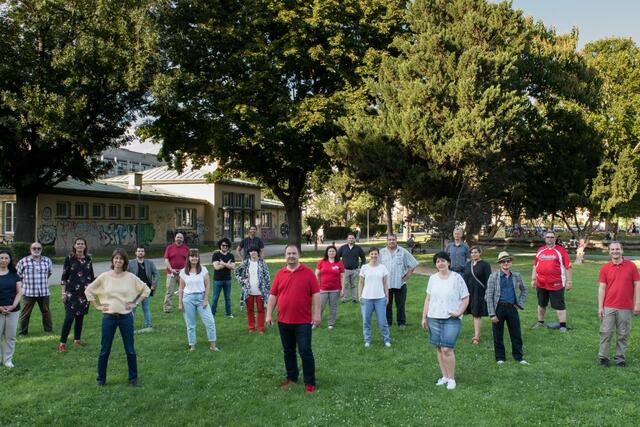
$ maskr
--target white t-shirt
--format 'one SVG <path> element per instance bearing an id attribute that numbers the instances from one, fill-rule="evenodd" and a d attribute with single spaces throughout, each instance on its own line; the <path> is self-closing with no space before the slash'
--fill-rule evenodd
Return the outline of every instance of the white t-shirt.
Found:
<path id="1" fill-rule="evenodd" d="M 384 285 L 383 278 L 389 275 L 389 271 L 384 265 L 380 264 L 374 267 L 369 264 L 365 264 L 360 268 L 359 276 L 364 277 L 364 283 L 361 298 L 368 299 L 376 299 L 385 298 Z"/>
<path id="2" fill-rule="evenodd" d="M 209 273 L 206 267 L 202 266 L 202 271 L 198 274 L 190 273 L 192 274 L 186 274 L 185 269 L 180 271 L 180 278 L 184 280 L 185 284 L 185 287 L 183 291 L 184 294 L 201 293 L 205 293 L 205 275 Z"/>
<path id="3" fill-rule="evenodd" d="M 429 304 L 427 316 L 431 318 L 442 319 L 446 319 L 450 317 L 450 312 L 458 312 L 461 300 L 469 295 L 467 287 L 461 275 L 450 270 L 449 277 L 445 280 L 441 279 L 437 273 L 430 276 L 426 292 L 429 296 Z"/>
<path id="4" fill-rule="evenodd" d="M 249 275 L 250 291 L 250 295 L 261 295 L 259 287 L 258 270 L 258 261 L 249 261 Z"/>

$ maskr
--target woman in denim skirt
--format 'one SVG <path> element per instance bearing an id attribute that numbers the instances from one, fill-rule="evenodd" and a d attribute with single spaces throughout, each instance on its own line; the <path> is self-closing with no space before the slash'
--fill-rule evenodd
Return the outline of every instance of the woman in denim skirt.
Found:
<path id="1" fill-rule="evenodd" d="M 455 372 L 455 361 L 454 348 L 460 332 L 462 316 L 469 304 L 469 292 L 462 276 L 448 269 L 451 263 L 449 255 L 445 252 L 439 252 L 432 257 L 438 272 L 430 277 L 427 288 L 422 317 L 422 325 L 424 329 L 429 331 L 429 342 L 436 347 L 439 366 L 443 376 L 437 380 L 436 385 L 446 385 L 449 390 L 456 389 Z"/>

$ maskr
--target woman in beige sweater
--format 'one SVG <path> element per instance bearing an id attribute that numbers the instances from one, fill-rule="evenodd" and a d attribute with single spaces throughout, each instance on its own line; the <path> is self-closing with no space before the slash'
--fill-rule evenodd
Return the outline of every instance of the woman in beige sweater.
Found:
<path id="1" fill-rule="evenodd" d="M 127 271 L 128 259 L 126 252 L 119 248 L 113 251 L 111 262 L 111 270 L 101 274 L 85 289 L 85 295 L 95 308 L 103 313 L 101 347 L 98 362 L 98 373 L 97 382 L 98 386 L 104 386 L 106 382 L 106 374 L 108 361 L 116 329 L 119 328 L 123 341 L 128 364 L 129 378 L 129 385 L 134 387 L 138 386 L 137 361 L 134 347 L 133 310 L 141 301 L 148 297 L 150 290 L 138 277 Z M 96 303 L 96 297 L 100 303 Z"/>

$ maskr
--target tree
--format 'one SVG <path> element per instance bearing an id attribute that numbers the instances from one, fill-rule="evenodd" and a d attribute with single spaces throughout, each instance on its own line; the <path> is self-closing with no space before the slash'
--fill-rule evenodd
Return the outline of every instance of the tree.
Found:
<path id="1" fill-rule="evenodd" d="M 532 22 L 505 2 L 496 4 L 481 0 L 417 0 L 411 4 L 407 18 L 407 33 L 397 37 L 392 46 L 399 54 L 384 57 L 377 78 L 369 84 L 369 93 L 376 95 L 375 108 L 380 118 L 380 131 L 398 141 L 408 153 L 412 164 L 421 163 L 424 169 L 405 180 L 401 191 L 418 200 L 427 200 L 440 211 L 441 221 L 453 224 L 464 220 L 463 211 L 475 215 L 474 206 L 483 205 L 490 212 L 496 198 L 510 204 L 512 213 L 555 212 L 569 195 L 581 193 L 594 175 L 599 159 L 599 136 L 586 121 L 586 111 L 594 103 L 593 74 L 575 50 L 576 35 L 558 36 L 542 24 Z"/>
<path id="2" fill-rule="evenodd" d="M 105 148 L 120 145 L 127 140 L 126 132 L 144 102 L 145 89 L 151 75 L 151 54 L 155 40 L 148 21 L 145 1 L 34 0 L 4 2 L 0 12 L 0 149 L 0 182 L 13 188 L 16 193 L 17 207 L 15 239 L 19 241 L 32 241 L 35 236 L 36 196 L 42 189 L 56 184 L 70 177 L 89 182 L 101 174 L 105 169 L 97 157 Z"/>
<path id="3" fill-rule="evenodd" d="M 587 62 L 596 70 L 601 81 L 599 89 L 601 103 L 591 116 L 592 121 L 603 136 L 603 160 L 599 167 L 590 196 L 591 201 L 608 217 L 621 211 L 633 217 L 638 214 L 637 206 L 639 197 L 640 175 L 640 50 L 631 39 L 613 39 L 601 40 L 587 44 L 582 52 Z"/>
<path id="4" fill-rule="evenodd" d="M 316 169 L 330 167 L 322 145 L 340 132 L 335 120 L 343 114 L 352 93 L 359 87 L 377 48 L 388 45 L 396 26 L 402 1 L 327 0 L 319 2 L 262 0 L 204 2 L 194 1 L 166 1 L 159 14 L 164 69 L 156 81 L 153 93 L 155 103 L 150 111 L 153 117 L 142 130 L 144 137 L 164 143 L 160 154 L 179 168 L 187 158 L 197 163 L 215 161 L 219 163 L 217 177 L 242 172 L 268 187 L 285 205 L 289 223 L 289 242 L 299 245 L 301 234 L 301 208 L 310 175 Z"/>

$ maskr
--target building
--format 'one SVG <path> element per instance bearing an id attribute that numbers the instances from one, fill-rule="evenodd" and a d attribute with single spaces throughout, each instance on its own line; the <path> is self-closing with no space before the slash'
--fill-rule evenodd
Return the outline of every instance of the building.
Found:
<path id="1" fill-rule="evenodd" d="M 207 174 L 216 168 L 188 169 L 181 173 L 164 166 L 141 172 L 143 186 L 135 187 L 132 174 L 105 179 L 89 184 L 69 179 L 39 194 L 37 200 L 36 232 L 38 240 L 45 245 L 52 245 L 60 255 L 69 251 L 76 236 L 85 237 L 91 252 L 107 252 L 116 247 L 131 247 L 138 243 L 152 247 L 162 247 L 173 240 L 176 232 L 182 232 L 191 246 L 211 245 L 224 236 L 233 241 L 241 241 L 250 225 L 255 224 L 264 240 L 285 237 L 288 229 L 283 205 L 277 201 L 261 199 L 261 187 L 251 182 L 239 180 L 208 182 Z M 15 227 L 15 194 L 9 190 L 0 194 L 2 209 L 0 220 L 0 240 L 11 241 Z"/>
<path id="2" fill-rule="evenodd" d="M 159 160 L 155 154 L 137 152 L 122 148 L 112 148 L 104 151 L 101 156 L 101 161 L 112 166 L 105 177 L 113 177 L 127 174 L 133 172 L 138 172 L 167 164 Z"/>

